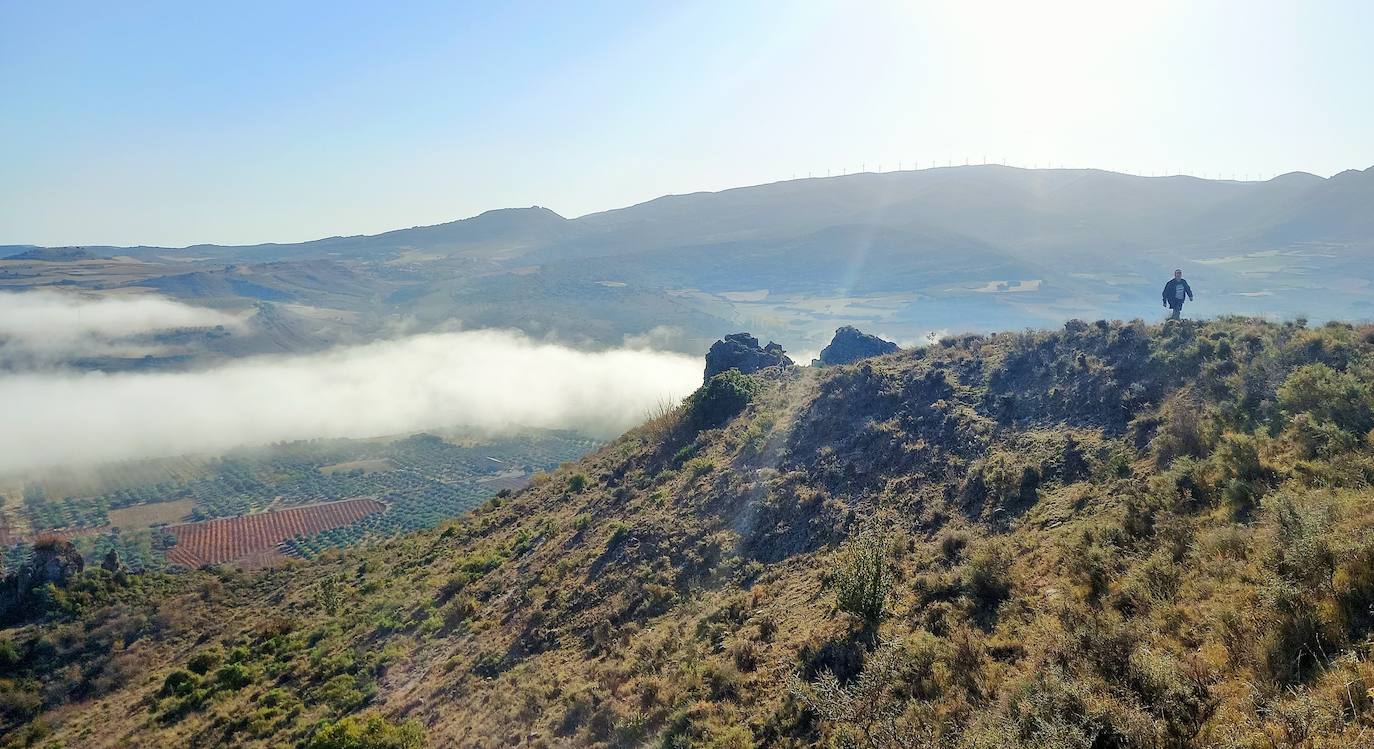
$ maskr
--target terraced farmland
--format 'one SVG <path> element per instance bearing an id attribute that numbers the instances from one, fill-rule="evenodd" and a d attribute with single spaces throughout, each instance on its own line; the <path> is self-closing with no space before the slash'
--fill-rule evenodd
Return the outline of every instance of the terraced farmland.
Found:
<path id="1" fill-rule="evenodd" d="M 308 535 L 351 524 L 360 519 L 386 510 L 386 506 L 375 499 L 351 499 L 249 515 L 170 526 L 169 530 L 176 539 L 176 544 L 167 553 L 167 559 L 174 564 L 189 568 L 241 560 L 251 560 L 261 563 L 279 555 L 278 544 L 292 537 Z"/>
<path id="2" fill-rule="evenodd" d="M 8 559 L 23 559 L 28 541 L 41 532 L 83 539 L 82 552 L 101 556 L 112 547 L 135 568 L 152 569 L 172 564 L 191 567 L 245 559 L 256 554 L 261 563 L 289 555 L 308 558 L 328 549 L 349 546 L 433 526 L 468 511 L 499 491 L 523 486 L 535 472 L 548 470 L 597 448 L 597 442 L 570 432 L 532 430 L 498 437 L 449 436 L 421 433 L 399 438 L 362 440 L 307 440 L 231 451 L 225 455 L 156 462 L 154 466 L 126 465 L 77 481 L 37 478 L 14 490 L 0 523 L 0 552 Z M 258 527 L 272 514 L 365 497 L 387 509 L 296 526 Z M 235 529 L 235 540 L 203 541 L 198 537 L 216 520 L 242 519 L 246 524 L 213 525 L 217 533 Z M 53 490 L 65 487 L 86 489 L 89 494 L 55 495 Z M 166 553 L 173 537 L 184 539 Z M 242 535 L 261 531 L 263 538 Z"/>

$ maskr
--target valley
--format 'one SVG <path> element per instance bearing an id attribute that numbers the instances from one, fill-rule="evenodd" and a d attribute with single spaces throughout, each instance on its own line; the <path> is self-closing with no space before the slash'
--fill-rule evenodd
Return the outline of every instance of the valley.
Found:
<path id="1" fill-rule="evenodd" d="M 239 449 L 221 456 L 182 456 L 0 478 L 4 501 L 0 517 L 0 538 L 5 539 L 4 569 L 15 570 L 27 562 L 35 540 L 53 536 L 71 539 L 85 556 L 97 560 L 113 549 L 127 567 L 135 571 L 222 564 L 256 567 L 292 558 L 309 559 L 329 550 L 377 542 L 453 519 L 500 492 L 519 488 L 537 475 L 591 451 L 598 442 L 573 433 L 527 430 L 507 436 L 484 436 L 456 430 L 444 436 L 426 433 L 404 437 L 361 440 L 315 440 Z"/>

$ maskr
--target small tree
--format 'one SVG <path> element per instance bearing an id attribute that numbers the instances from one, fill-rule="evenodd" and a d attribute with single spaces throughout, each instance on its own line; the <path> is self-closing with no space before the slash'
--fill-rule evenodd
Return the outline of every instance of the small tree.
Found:
<path id="1" fill-rule="evenodd" d="M 568 490 L 575 494 L 583 492 L 587 487 L 589 482 L 587 477 L 581 473 L 576 473 L 569 477 L 568 482 Z"/>
<path id="2" fill-rule="evenodd" d="M 337 578 L 330 576 L 322 579 L 316 592 L 316 599 L 319 606 L 327 613 L 332 616 L 337 614 L 341 606 L 343 597 L 342 585 Z"/>
<path id="3" fill-rule="evenodd" d="M 877 625 L 883 615 L 886 599 L 892 586 L 892 573 L 887 557 L 890 545 L 885 535 L 872 528 L 863 531 L 848 540 L 840 551 L 834 563 L 833 575 L 838 608 L 863 620 L 867 626 Z"/>

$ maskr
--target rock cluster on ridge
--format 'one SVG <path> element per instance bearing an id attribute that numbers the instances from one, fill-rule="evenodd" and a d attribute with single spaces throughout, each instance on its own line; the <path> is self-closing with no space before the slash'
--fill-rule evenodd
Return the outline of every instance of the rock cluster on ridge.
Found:
<path id="1" fill-rule="evenodd" d="M 742 332 L 728 335 L 713 344 L 706 355 L 706 365 L 703 380 L 708 381 L 717 374 L 734 369 L 745 375 L 765 368 L 777 366 L 786 367 L 793 364 L 781 345 L 771 341 L 761 348 L 758 339 L 747 333 Z"/>
<path id="2" fill-rule="evenodd" d="M 896 352 L 899 348 L 896 344 L 874 335 L 864 333 L 852 326 L 844 326 L 837 329 L 831 343 L 821 351 L 819 357 L 813 364 L 828 365 L 846 364 L 865 358 Z"/>

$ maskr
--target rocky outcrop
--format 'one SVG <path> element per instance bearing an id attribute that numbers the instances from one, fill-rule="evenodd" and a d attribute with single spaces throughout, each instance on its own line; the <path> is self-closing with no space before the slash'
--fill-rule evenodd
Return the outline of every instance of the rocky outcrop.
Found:
<path id="1" fill-rule="evenodd" d="M 770 341 L 766 346 L 760 347 L 758 339 L 747 333 L 742 332 L 729 335 L 713 344 L 707 354 L 704 381 L 709 381 L 717 374 L 734 369 L 744 374 L 748 374 L 770 367 L 786 367 L 794 364 L 779 344 Z"/>
<path id="2" fill-rule="evenodd" d="M 819 358 L 812 364 L 827 365 L 847 364 L 861 359 L 893 353 L 900 349 L 896 344 L 873 335 L 864 333 L 852 326 L 844 326 L 836 330 L 832 342 L 820 352 Z"/>
<path id="3" fill-rule="evenodd" d="M 27 592 L 51 583 L 61 586 L 84 571 L 84 559 L 70 541 L 55 538 L 41 540 L 35 543 L 32 558 L 29 563 L 22 568 L 19 575 L 20 590 Z"/>
<path id="4" fill-rule="evenodd" d="M 116 549 L 110 548 L 102 561 L 101 568 L 114 574 L 124 568 L 122 562 Z"/>
<path id="5" fill-rule="evenodd" d="M 36 592 L 51 583 L 61 588 L 84 571 L 85 560 L 70 541 L 52 537 L 42 538 L 35 542 L 31 558 L 16 571 L 5 577 L 0 589 L 0 621 L 7 621 L 17 614 L 21 616 L 33 613 L 32 602 Z"/>

